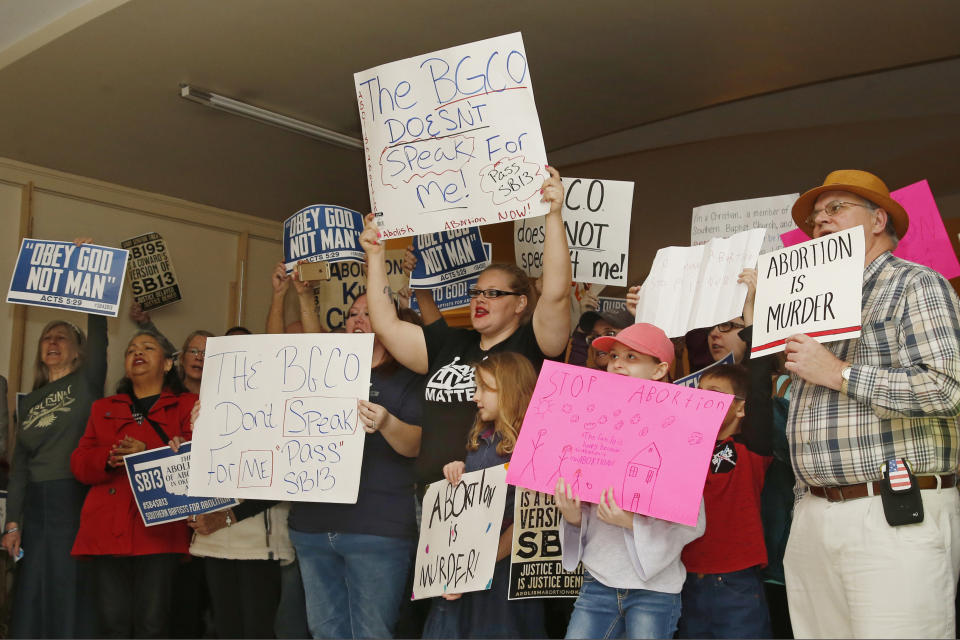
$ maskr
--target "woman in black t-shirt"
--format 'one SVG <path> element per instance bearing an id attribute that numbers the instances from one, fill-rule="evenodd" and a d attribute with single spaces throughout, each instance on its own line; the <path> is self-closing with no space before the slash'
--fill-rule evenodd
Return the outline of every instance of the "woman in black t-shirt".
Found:
<path id="1" fill-rule="evenodd" d="M 471 312 L 472 330 L 449 328 L 441 319 L 423 328 L 398 320 L 387 280 L 384 252 L 372 214 L 367 216 L 367 226 L 360 239 L 368 258 L 368 302 L 373 328 L 387 350 L 404 366 L 427 377 L 424 393 L 421 451 L 416 463 L 418 479 L 422 482 L 438 481 L 443 464 L 463 455 L 475 408 L 472 398 L 475 387 L 472 362 L 482 359 L 487 353 L 502 351 L 518 352 L 528 357 L 538 371 L 544 357 L 556 357 L 564 352 L 570 332 L 568 292 L 572 275 L 561 212 L 563 188 L 558 171 L 547 166 L 550 177 L 544 181 L 541 191 L 542 201 L 550 204 L 550 210 L 544 219 L 544 234 L 542 294 L 531 314 L 529 279 L 515 264 L 493 264 L 480 274 L 476 287 L 471 290 Z"/>

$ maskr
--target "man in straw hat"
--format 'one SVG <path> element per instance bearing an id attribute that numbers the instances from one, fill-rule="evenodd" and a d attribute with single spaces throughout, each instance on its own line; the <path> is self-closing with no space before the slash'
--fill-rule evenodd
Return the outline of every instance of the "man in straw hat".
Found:
<path id="1" fill-rule="evenodd" d="M 879 178 L 864 171 L 845 170 L 832 172 L 821 185 L 800 196 L 791 212 L 798 226 L 814 238 L 860 226 L 865 234 L 861 337 L 822 345 L 803 334 L 791 336 L 786 343 L 787 368 L 796 376 L 787 429 L 800 495 L 785 556 L 786 583 L 793 628 L 797 637 L 954 637 L 954 601 L 960 563 L 960 497 L 956 488 L 960 402 L 960 304 L 949 283 L 935 271 L 894 257 L 891 252 L 908 229 L 908 215 Z"/>

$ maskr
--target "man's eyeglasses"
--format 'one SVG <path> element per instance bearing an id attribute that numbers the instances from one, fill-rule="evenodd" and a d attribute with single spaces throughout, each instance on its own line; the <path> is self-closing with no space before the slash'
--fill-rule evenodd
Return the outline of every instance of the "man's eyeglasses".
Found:
<path id="1" fill-rule="evenodd" d="M 747 325 L 735 322 L 729 321 L 727 322 L 720 323 L 714 327 L 721 333 L 726 333 L 731 331 L 735 329 L 739 331 Z"/>
<path id="2" fill-rule="evenodd" d="M 822 212 L 826 213 L 828 217 L 834 217 L 841 211 L 848 207 L 861 207 L 871 209 L 868 205 L 860 203 L 841 201 L 832 201 L 826 205 L 823 209 L 817 210 L 813 210 L 811 214 L 804 220 L 807 225 L 813 226 L 816 218 Z"/>
<path id="3" fill-rule="evenodd" d="M 205 358 L 205 351 L 195 348 L 191 348 L 186 350 L 186 352 L 195 357 L 201 358 Z"/>
<path id="4" fill-rule="evenodd" d="M 467 291 L 470 298 L 475 298 L 481 296 L 487 299 L 492 299 L 503 296 L 519 296 L 524 294 L 517 292 L 500 290 L 492 288 L 488 289 L 480 289 L 472 288 Z"/>

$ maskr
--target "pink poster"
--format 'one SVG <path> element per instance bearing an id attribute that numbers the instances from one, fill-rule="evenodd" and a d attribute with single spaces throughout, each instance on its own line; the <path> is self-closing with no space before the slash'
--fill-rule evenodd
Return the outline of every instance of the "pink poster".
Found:
<path id="1" fill-rule="evenodd" d="M 899 242 L 897 249 L 892 252 L 898 257 L 932 268 L 948 279 L 960 276 L 960 264 L 944 226 L 943 221 L 927 181 L 924 180 L 891 192 L 891 197 L 902 205 L 909 215 L 909 225 L 907 233 Z M 785 247 L 800 243 L 810 238 L 799 228 L 780 235 Z"/>
<path id="2" fill-rule="evenodd" d="M 576 494 L 585 502 L 598 502 L 601 492 L 613 486 L 618 505 L 626 510 L 692 526 L 696 523 L 703 487 L 716 436 L 732 396 L 608 373 L 545 360 L 507 472 L 507 483 L 551 494 L 560 476 L 573 486 Z"/>

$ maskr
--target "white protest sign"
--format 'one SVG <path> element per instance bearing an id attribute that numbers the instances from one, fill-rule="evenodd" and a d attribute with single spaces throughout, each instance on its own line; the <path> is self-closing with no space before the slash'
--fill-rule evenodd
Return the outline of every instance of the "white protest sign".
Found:
<path id="1" fill-rule="evenodd" d="M 784 248 L 779 235 L 796 227 L 791 215 L 791 209 L 800 194 L 794 193 L 785 195 L 758 198 L 712 204 L 695 207 L 693 211 L 691 229 L 691 246 L 703 244 L 716 237 L 726 237 L 749 229 L 766 228 L 766 232 L 761 249 L 764 253 Z"/>
<path id="2" fill-rule="evenodd" d="M 515 33 L 418 56 L 372 68 L 354 75 L 362 129 L 371 206 L 383 239 L 481 225 L 547 214 L 549 206 L 541 202 L 540 189 L 546 176 L 546 155 L 533 94 L 530 72 L 520 33 Z"/>
<path id="3" fill-rule="evenodd" d="M 658 251 L 648 276 L 640 289 L 635 322 L 646 322 L 661 328 L 670 338 L 682 336 L 691 329 L 709 326 L 724 322 L 741 315 L 747 291 L 746 285 L 736 283 L 742 269 L 756 267 L 765 229 L 754 229 L 737 234 L 729 238 L 713 238 L 706 244 L 693 247 L 666 247 Z"/>
<path id="4" fill-rule="evenodd" d="M 572 280 L 579 282 L 626 286 L 630 223 L 634 182 L 573 178 L 562 178 L 565 194 L 562 212 L 572 267 Z M 516 263 L 531 277 L 542 276 L 542 257 L 544 241 L 544 225 L 542 219 L 533 220 L 523 219 L 514 222 L 514 243 Z"/>
<path id="5" fill-rule="evenodd" d="M 359 242 L 359 237 L 364 227 L 363 214 L 344 207 L 317 204 L 305 207 L 284 221 L 284 259 L 286 272 L 290 274 L 299 261 L 318 262 L 364 261 L 365 253 Z"/>
<path id="6" fill-rule="evenodd" d="M 859 337 L 861 326 L 862 283 L 865 251 L 864 236 L 859 226 L 760 256 L 751 358 L 783 351 L 785 338 L 798 333 L 803 333 L 822 343 Z"/>
<path id="7" fill-rule="evenodd" d="M 127 271 L 134 297 L 143 310 L 147 311 L 167 305 L 182 299 L 181 293 L 177 278 L 163 239 L 158 233 L 147 233 L 121 242 L 121 247 L 129 251 Z"/>
<path id="8" fill-rule="evenodd" d="M 324 502 L 356 503 L 365 433 L 357 418 L 357 399 L 368 399 L 374 334 L 284 334 L 208 338 L 200 396 L 201 412 L 194 430 L 188 495 Z"/>
<path id="9" fill-rule="evenodd" d="M 489 589 L 492 580 L 506 500 L 506 466 L 497 466 L 463 474 L 459 483 L 455 486 L 444 480 L 429 484 L 423 499 L 421 531 L 417 551 L 412 600 L 439 596 L 445 593 L 460 593 Z"/>
<path id="10" fill-rule="evenodd" d="M 347 261 L 330 264 L 330 280 L 315 282 L 313 287 L 314 301 L 318 315 L 330 330 L 344 326 L 348 310 L 355 300 L 366 292 L 365 264 Z M 405 250 L 385 250 L 385 256 L 389 285 L 394 292 L 399 291 L 407 286 L 408 279 L 402 268 Z"/>

